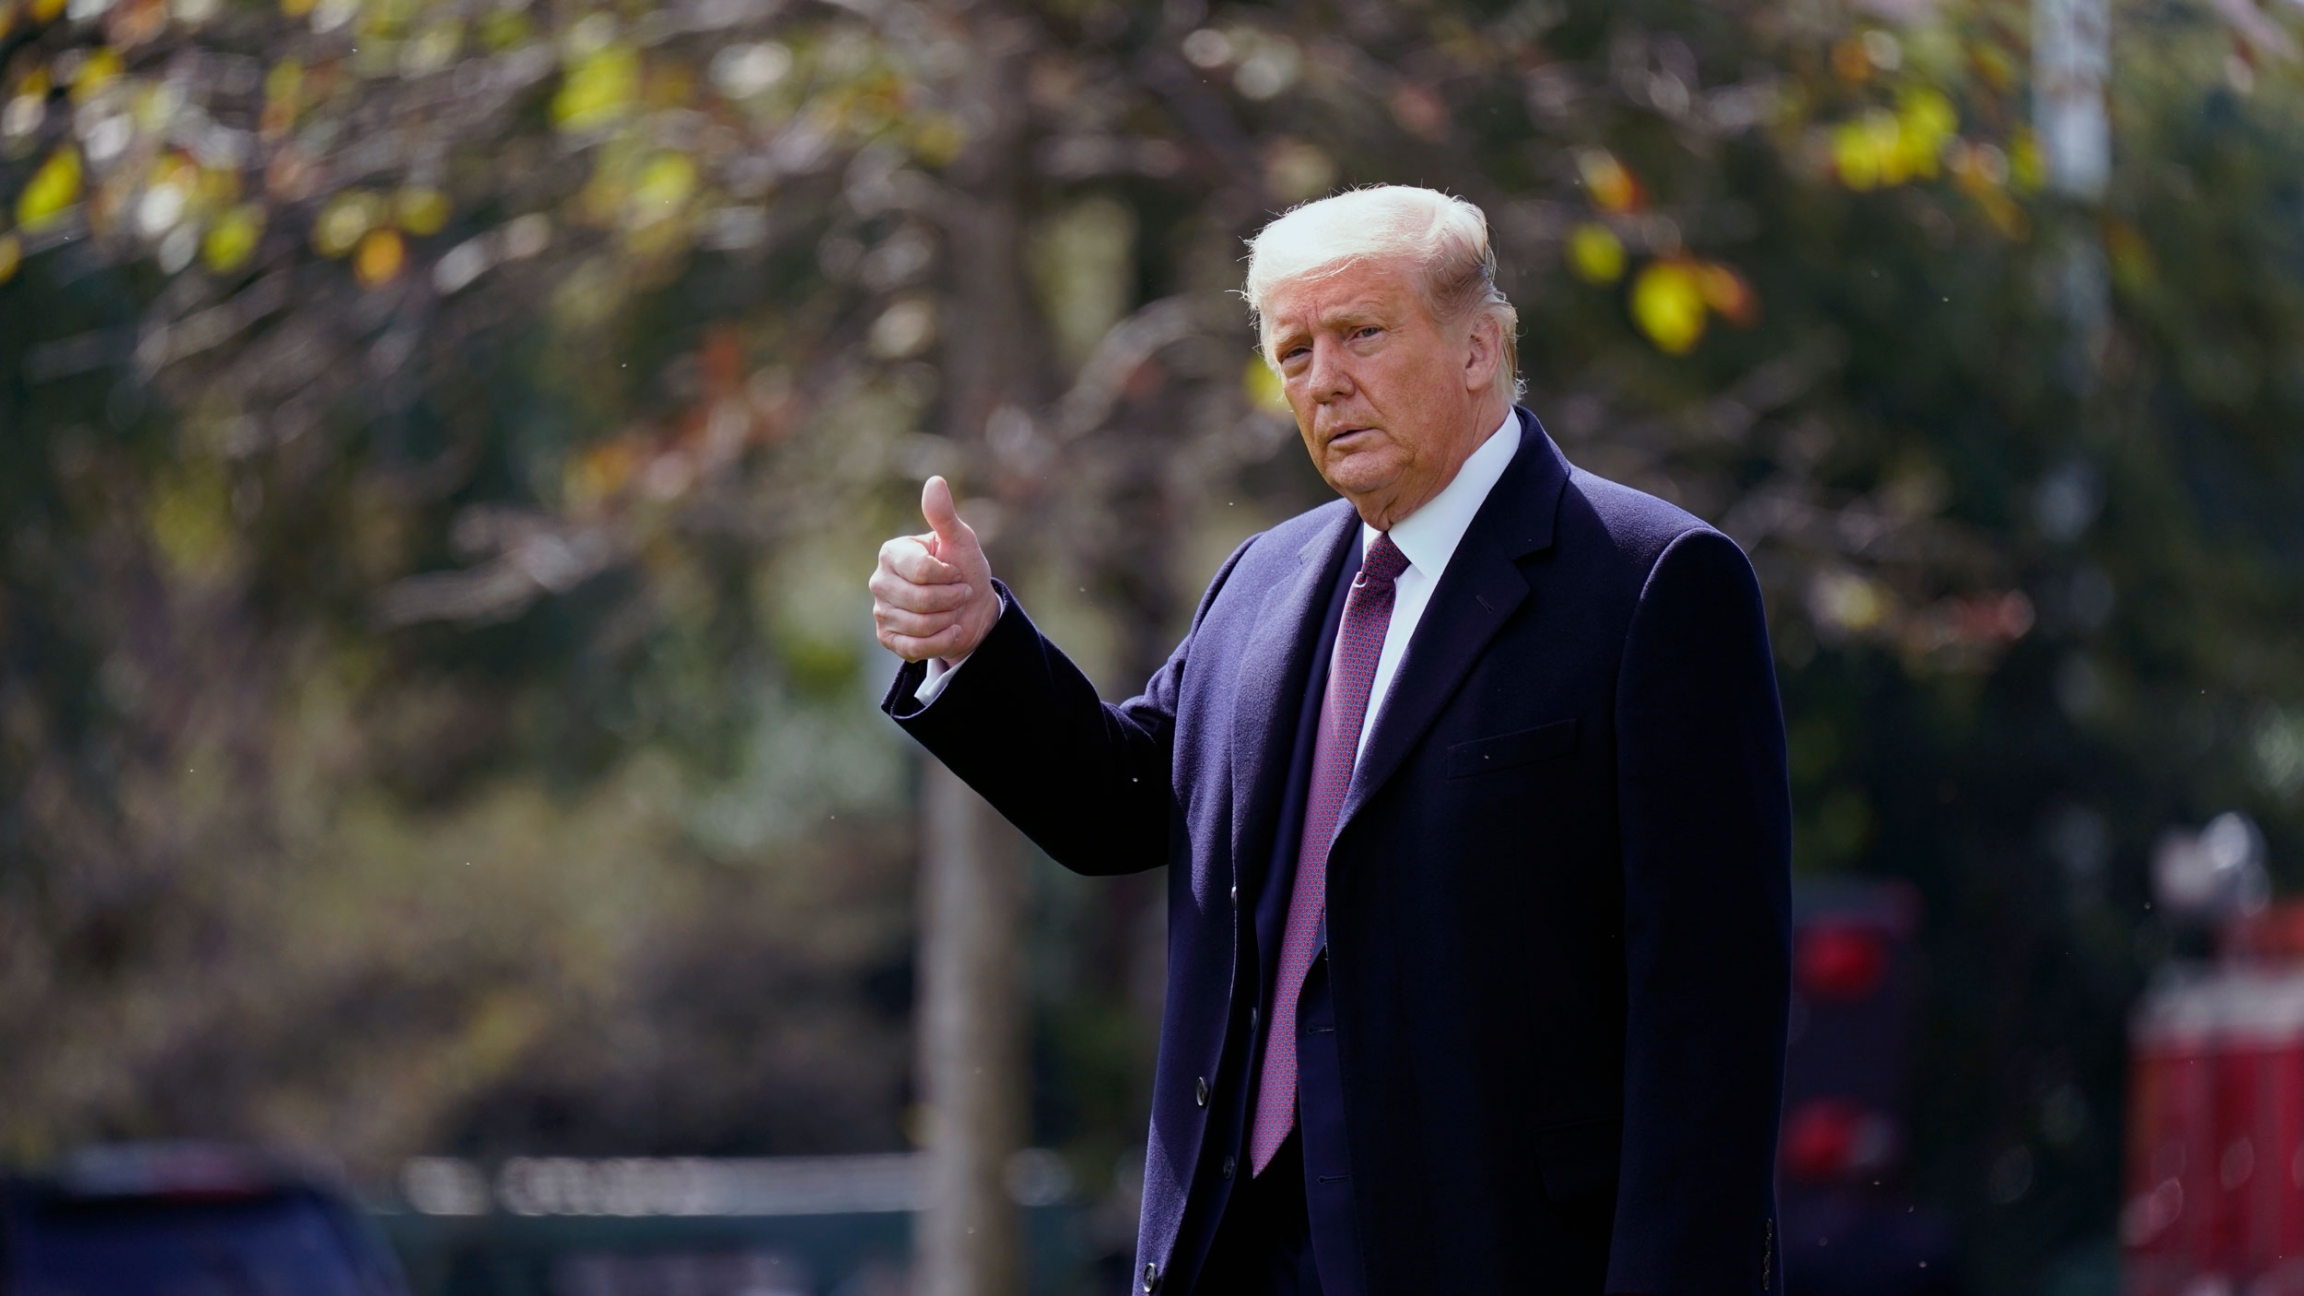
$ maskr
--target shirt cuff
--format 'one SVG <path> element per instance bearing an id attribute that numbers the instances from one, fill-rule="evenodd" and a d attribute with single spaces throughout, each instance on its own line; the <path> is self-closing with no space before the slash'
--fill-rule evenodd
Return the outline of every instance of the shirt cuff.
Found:
<path id="1" fill-rule="evenodd" d="M 925 663 L 925 676 L 913 693 L 914 699 L 924 706 L 933 702 L 946 686 L 947 682 L 966 661 L 968 657 L 964 656 L 948 663 L 944 658 L 930 658 Z"/>

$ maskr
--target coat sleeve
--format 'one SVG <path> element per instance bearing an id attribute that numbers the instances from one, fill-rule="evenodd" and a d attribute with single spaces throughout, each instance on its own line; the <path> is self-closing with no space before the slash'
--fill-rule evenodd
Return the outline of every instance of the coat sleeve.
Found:
<path id="1" fill-rule="evenodd" d="M 1790 981 L 1789 874 L 1791 815 L 1781 708 L 1757 582 L 1743 552 L 1718 532 L 1695 529 L 1672 540 L 1649 573 L 1627 635 L 1615 702 L 1628 1004 L 1622 1157 L 1607 1292 L 1661 1296 L 1780 1291 L 1774 1179 Z"/>
<path id="2" fill-rule="evenodd" d="M 1216 596 L 1255 537 L 1228 557 L 1203 596 L 1188 633 L 1140 695 L 1118 705 L 1103 703 L 1091 681 L 1033 624 L 1012 592 L 999 586 L 1005 609 L 993 629 L 932 703 L 922 705 L 913 695 L 926 674 L 923 662 L 903 665 L 882 706 L 888 715 L 1059 863 L 1085 875 L 1137 872 L 1167 863 L 1171 821 L 1173 741 L 1179 689 L 1194 637 Z"/>

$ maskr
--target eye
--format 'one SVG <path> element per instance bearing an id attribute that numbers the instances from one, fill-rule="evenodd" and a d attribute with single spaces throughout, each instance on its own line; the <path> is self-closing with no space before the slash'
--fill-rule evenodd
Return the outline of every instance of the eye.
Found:
<path id="1" fill-rule="evenodd" d="M 1368 325 L 1355 330 L 1353 337 L 1357 340 L 1371 337 L 1379 334 L 1383 331 L 1380 326 Z"/>

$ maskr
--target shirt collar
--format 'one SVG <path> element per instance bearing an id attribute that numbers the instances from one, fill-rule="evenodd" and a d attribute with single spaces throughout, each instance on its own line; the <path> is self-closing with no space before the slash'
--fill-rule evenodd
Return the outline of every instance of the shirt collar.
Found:
<path id="1" fill-rule="evenodd" d="M 1436 580 L 1447 565 L 1481 506 L 1514 457 L 1522 438 L 1515 411 L 1508 407 L 1503 421 L 1459 469 L 1455 477 L 1440 493 L 1391 528 L 1390 537 L 1414 569 Z M 1381 532 L 1363 523 L 1363 555 Z"/>

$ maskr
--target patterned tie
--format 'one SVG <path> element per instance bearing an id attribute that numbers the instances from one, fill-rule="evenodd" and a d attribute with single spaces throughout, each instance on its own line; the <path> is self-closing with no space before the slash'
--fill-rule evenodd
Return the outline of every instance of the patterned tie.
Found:
<path id="1" fill-rule="evenodd" d="M 1254 1116 L 1251 1149 L 1252 1172 L 1262 1174 L 1295 1123 L 1297 1000 L 1312 961 L 1324 906 L 1326 868 L 1330 845 L 1351 780 L 1375 673 L 1394 606 L 1396 578 L 1411 564 L 1387 535 L 1379 535 L 1369 548 L 1348 596 L 1335 645 L 1317 734 L 1294 884 L 1278 964 L 1278 974 Z"/>

